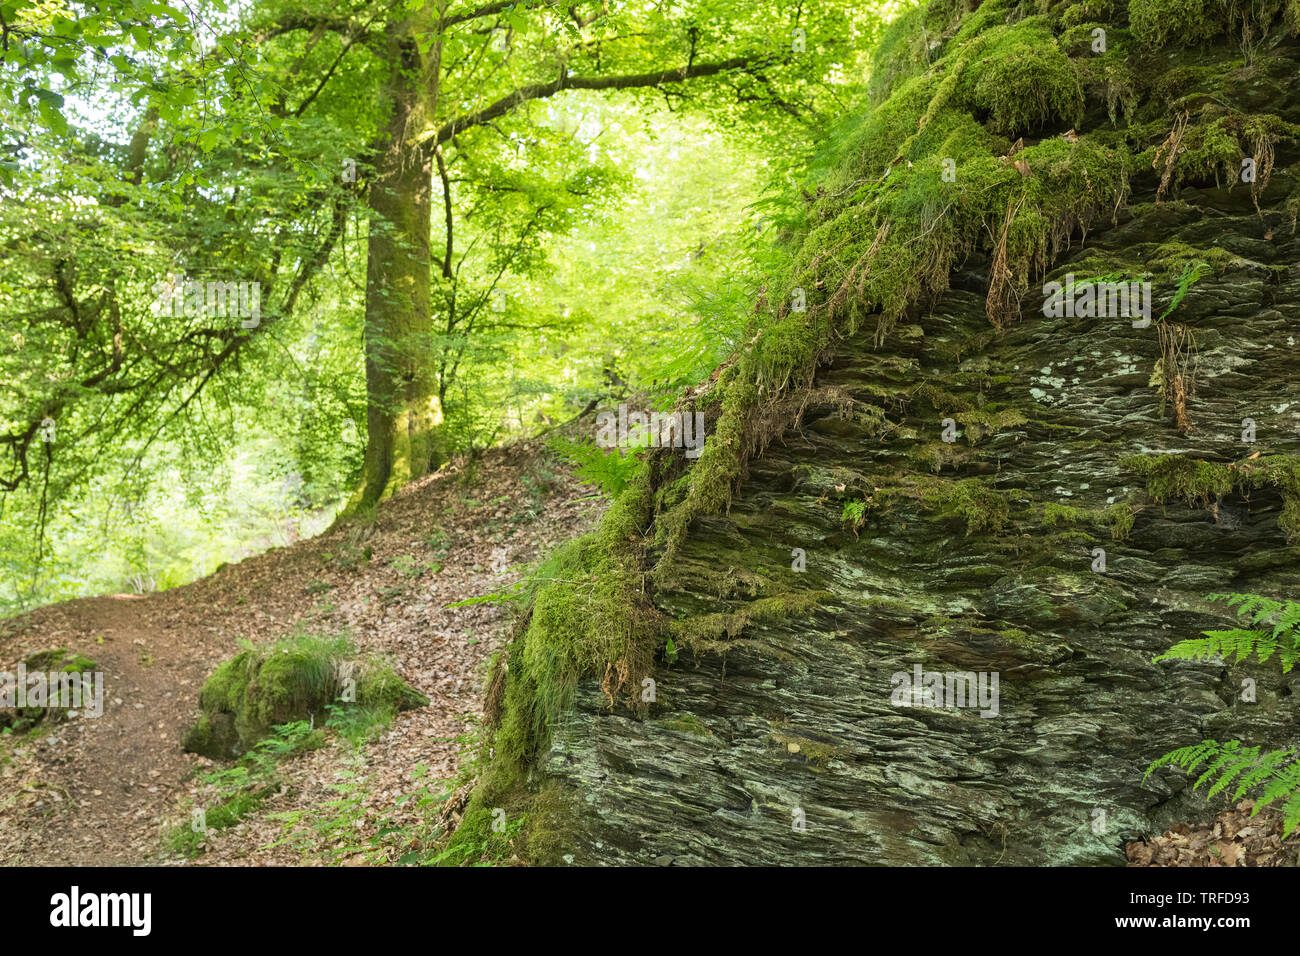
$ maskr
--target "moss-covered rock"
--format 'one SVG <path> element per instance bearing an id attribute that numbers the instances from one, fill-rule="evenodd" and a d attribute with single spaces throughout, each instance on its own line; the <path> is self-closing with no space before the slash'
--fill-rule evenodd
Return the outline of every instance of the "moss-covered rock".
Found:
<path id="1" fill-rule="evenodd" d="M 902 13 L 881 41 L 868 106 L 766 280 L 751 341 L 691 398 L 706 412 L 710 438 L 693 466 L 660 450 L 597 535 L 561 552 L 542 576 L 491 686 L 482 777 L 454 846 L 458 863 L 490 855 L 492 810 L 524 822 L 516 847 L 528 847 L 539 794 L 547 793 L 547 858 L 582 863 L 1118 863 L 1123 840 L 1187 812 L 1174 784 L 1140 780 L 1147 762 L 1224 710 L 1234 685 L 1221 669 L 1153 665 L 1172 635 L 1214 625 L 1199 597 L 1228 587 L 1268 594 L 1300 586 L 1293 535 L 1300 529 L 1300 393 L 1293 371 L 1300 251 L 1292 225 L 1300 194 L 1300 20 L 1294 0 L 1257 5 L 1180 0 L 934 1 Z M 996 721 L 949 711 L 899 713 L 889 702 L 890 675 L 922 661 L 927 669 L 1002 673 L 1002 708 Z M 1150 329 L 1121 318 L 1045 316 L 1034 286 L 1065 274 L 1152 282 L 1156 297 Z M 1275 740 L 1295 727 L 1275 712 L 1240 711 L 1252 741 Z M 1238 421 L 1258 420 L 1262 455 L 1245 458 Z M 791 809 L 805 810 L 813 840 L 791 829 Z M 1111 831 L 1099 835 L 1088 825 L 1097 806 L 1106 809 Z M 940 437 L 944 417 L 963 426 L 963 444 Z M 1245 189 L 1236 174 L 1249 155 L 1260 175 Z"/>
<path id="2" fill-rule="evenodd" d="M 92 659 L 79 653 L 73 653 L 64 648 L 57 648 L 32 653 L 24 659 L 25 672 L 29 675 L 36 673 L 48 674 L 89 674 L 95 672 L 99 666 Z M 26 707 L 0 707 L 0 729 L 9 728 L 15 732 L 21 732 L 29 730 L 39 724 L 57 722 L 66 718 L 68 711 L 56 706 L 30 706 Z"/>
<path id="3" fill-rule="evenodd" d="M 374 660 L 358 663 L 348 641 L 300 636 L 262 649 L 249 648 L 221 664 L 205 683 L 199 695 L 200 716 L 183 740 L 184 750 L 223 760 L 245 752 L 275 726 L 292 721 L 311 719 L 324 724 L 330 707 L 355 705 L 388 715 L 428 704 L 428 699 L 405 683 L 386 662 Z"/>

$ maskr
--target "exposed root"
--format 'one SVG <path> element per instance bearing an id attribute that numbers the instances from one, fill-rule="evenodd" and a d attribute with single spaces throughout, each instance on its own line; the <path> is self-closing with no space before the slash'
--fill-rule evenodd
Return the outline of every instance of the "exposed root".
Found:
<path id="1" fill-rule="evenodd" d="M 1275 159 L 1274 143 L 1277 137 L 1262 133 L 1254 141 L 1255 177 L 1251 184 L 1251 196 L 1258 215 L 1262 219 L 1262 211 L 1259 204 L 1259 196 L 1266 190 L 1274 167 Z"/>
<path id="2" fill-rule="evenodd" d="M 1185 111 L 1178 116 L 1168 137 L 1157 150 L 1152 163 L 1153 169 L 1159 168 L 1163 156 L 1164 165 L 1155 201 L 1158 205 L 1169 186 L 1175 170 L 1178 155 L 1183 151 L 1182 141 L 1187 129 L 1189 113 Z"/>
<path id="3" fill-rule="evenodd" d="M 1015 217 L 1023 203 L 1023 198 L 1014 205 L 1008 208 L 1000 234 L 996 244 L 990 270 L 990 283 L 986 306 L 986 312 L 991 323 L 1001 331 L 1009 327 L 1019 314 L 1019 297 L 1014 289 L 1013 274 L 1008 261 L 1008 234 Z"/>
<path id="4" fill-rule="evenodd" d="M 1158 336 L 1161 354 L 1162 413 L 1165 407 L 1172 407 L 1176 429 L 1184 434 L 1192 430 L 1187 408 L 1194 388 L 1194 364 L 1196 352 L 1195 338 L 1190 328 L 1184 325 L 1162 321 L 1158 327 Z"/>

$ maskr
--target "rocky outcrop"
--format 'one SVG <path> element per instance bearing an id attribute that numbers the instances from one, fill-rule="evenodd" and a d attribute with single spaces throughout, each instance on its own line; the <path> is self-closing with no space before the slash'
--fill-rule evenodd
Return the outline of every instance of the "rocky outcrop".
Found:
<path id="1" fill-rule="evenodd" d="M 1171 749 L 1213 737 L 1279 746 L 1300 742 L 1300 674 L 1262 665 L 1152 661 L 1174 642 L 1220 625 L 1229 614 L 1203 596 L 1227 590 L 1293 598 L 1300 583 L 1300 344 L 1300 242 L 1286 204 L 1297 188 L 1295 139 L 1279 136 L 1267 186 L 1257 189 L 1189 171 L 1179 187 L 1165 171 L 1183 110 L 1194 123 L 1267 109 L 1282 124 L 1300 122 L 1300 44 L 1280 22 L 1246 65 L 1234 38 L 1125 60 L 1136 72 L 1158 61 L 1170 72 L 1205 63 L 1230 73 L 1214 91 L 1223 114 L 1196 112 L 1197 88 L 1188 73 L 1173 107 L 1139 83 L 1130 129 L 1161 127 L 1165 145 L 1129 168 L 1121 201 L 1085 233 L 1077 227 L 1040 271 L 1018 267 L 1018 318 L 989 323 L 1007 265 L 1006 242 L 970 247 L 949 272 L 947 291 L 906 308 L 879 342 L 874 328 L 838 336 L 780 421 L 750 413 L 746 427 L 780 436 L 754 450 L 725 507 L 692 514 L 681 535 L 668 535 L 672 483 L 658 480 L 657 529 L 645 538 L 646 595 L 667 636 L 646 683 L 631 673 L 631 703 L 616 701 L 608 670 L 579 681 L 512 789 L 486 788 L 479 809 L 542 791 L 533 859 L 594 864 L 1123 864 L 1125 841 L 1210 812 L 1184 776 L 1163 770 L 1143 780 L 1149 762 Z M 1145 277 L 1154 297 L 1150 326 L 1123 315 L 1047 316 L 1039 285 L 1067 277 Z M 995 707 L 926 708 L 902 686 L 921 672 L 998 676 Z M 756 614 L 762 603 L 816 593 L 815 610 Z M 1038 124 L 1029 145 L 1079 136 L 1065 119 Z M 1109 127 L 1106 99 L 1092 96 L 1078 130 Z M 1093 18 L 1057 7 L 1056 35 Z M 1020 8 L 988 3 L 982 15 L 1013 23 Z M 1111 34 L 1127 36 L 1128 18 L 1115 7 Z M 1020 175 L 1046 176 L 1039 151 Z M 1253 701 L 1243 700 L 1244 680 L 1257 681 Z"/>
<path id="2" fill-rule="evenodd" d="M 755 462 L 728 515 L 698 522 L 674 563 L 675 589 L 657 593 L 657 604 L 672 617 L 743 608 L 742 586 L 725 601 L 712 589 L 719 571 L 758 573 L 799 586 L 790 552 L 805 549 L 807 582 L 836 596 L 812 619 L 752 625 L 724 651 L 656 669 L 656 702 L 648 719 L 610 712 L 598 687 L 587 687 L 560 724 L 544 770 L 581 794 L 582 822 L 572 831 L 579 860 L 609 863 L 1120 863 L 1123 841 L 1205 813 L 1203 797 L 1183 800 L 1184 777 L 1141 778 L 1149 761 L 1175 746 L 1227 735 L 1280 745 L 1300 736 L 1300 673 L 1282 682 L 1272 666 L 1151 663 L 1169 644 L 1224 622 L 1202 595 L 1231 590 L 1294 596 L 1300 583 L 1296 549 L 1277 525 L 1284 504 L 1277 490 L 1226 496 L 1207 507 L 1153 503 L 1124 461 L 1135 455 L 1176 454 L 1225 463 L 1262 453 L 1300 453 L 1299 244 L 1292 236 L 1267 240 L 1252 207 L 1207 189 L 1156 215 L 1138 215 L 1091 238 L 1079 255 L 1105 250 L 1123 261 L 1145 261 L 1154 241 L 1230 250 L 1235 260 L 1188 291 L 1180 318 L 1195 328 L 1200 352 L 1190 433 L 1177 433 L 1150 378 L 1161 351 L 1153 329 L 1132 329 L 1130 321 L 1033 317 L 954 362 L 952 346 L 978 339 L 987 326 L 978 264 L 896 347 L 875 351 L 862 341 L 843 348 L 816 383 L 869 403 L 882 385 L 898 396 L 891 435 L 830 405 L 808 410 L 801 425 Z M 952 411 L 909 397 L 921 382 L 972 395 L 982 381 L 987 399 L 1025 415 L 1025 424 L 943 450 L 939 481 L 973 480 L 1006 505 L 1000 530 L 969 530 L 968 517 L 917 492 L 871 512 L 856 532 L 841 519 L 842 503 L 896 478 L 912 449 Z M 895 707 L 890 677 L 919 663 L 925 670 L 1000 673 L 1000 713 Z M 1117 503 L 1133 510 L 1132 527 L 1120 542 L 1100 517 Z M 1255 703 L 1239 700 L 1245 677 L 1260 681 Z M 1241 419 L 1255 419 L 1257 444 L 1243 445 Z M 1106 572 L 1091 571 L 1097 547 L 1106 549 Z M 792 828 L 796 808 L 805 813 L 806 833 Z M 1053 523 L 1050 505 L 1072 509 Z"/>

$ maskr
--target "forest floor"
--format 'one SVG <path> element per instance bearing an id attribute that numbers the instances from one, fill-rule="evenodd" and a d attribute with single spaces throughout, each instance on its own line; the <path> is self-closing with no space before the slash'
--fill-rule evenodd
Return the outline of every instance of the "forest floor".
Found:
<path id="1" fill-rule="evenodd" d="M 516 444 L 416 482 L 380 506 L 372 522 L 352 522 L 313 539 L 251 557 L 182 588 L 146 595 L 112 595 L 49 605 L 0 624 L 0 670 L 11 670 L 31 652 L 61 647 L 91 657 L 105 675 L 104 714 L 43 726 L 23 736 L 0 737 L 0 865 L 140 865 L 193 862 L 206 865 L 362 864 L 394 861 L 401 848 L 385 835 L 428 831 L 429 809 L 416 798 L 451 790 L 480 713 L 486 661 L 507 640 L 508 613 L 495 603 L 451 604 L 507 588 L 556 545 L 594 526 L 604 503 L 537 447 Z M 186 825 L 188 808 L 211 802 L 215 792 L 201 777 L 218 765 L 181 750 L 181 739 L 196 717 L 198 690 L 219 663 L 238 652 L 240 639 L 263 645 L 301 629 L 320 635 L 348 634 L 361 652 L 389 657 L 405 680 L 430 698 L 429 706 L 400 714 L 389 727 L 356 749 L 337 737 L 323 748 L 294 756 L 276 769 L 277 791 L 236 826 L 208 832 L 203 852 L 192 861 L 167 847 L 166 832 Z M 1200 825 L 1183 825 L 1126 846 L 1130 866 L 1296 865 L 1295 840 L 1281 841 L 1281 814 L 1272 807 L 1253 819 L 1248 801 Z M 340 794 L 352 796 L 346 839 L 310 824 L 339 816 Z"/>
<path id="2" fill-rule="evenodd" d="M 423 822 L 414 800 L 398 801 L 420 788 L 412 770 L 425 767 L 424 785 L 454 780 L 460 767 L 462 739 L 480 715 L 485 661 L 507 638 L 508 611 L 491 602 L 456 608 L 447 605 L 508 587 L 552 547 L 592 526 L 604 503 L 535 447 L 520 445 L 487 453 L 471 467 L 463 462 L 408 487 L 378 508 L 373 523 L 357 523 L 241 561 L 182 588 L 146 595 L 111 595 L 50 605 L 0 624 L 0 671 L 36 651 L 62 647 L 91 657 L 105 675 L 104 712 L 99 718 L 76 718 L 0 740 L 0 865 L 124 865 L 186 862 L 163 841 L 167 828 L 188 823 L 187 808 L 213 798 L 199 774 L 215 768 L 211 760 L 182 752 L 181 739 L 196 718 L 198 690 L 219 663 L 237 653 L 239 639 L 266 644 L 302 628 L 314 634 L 350 636 L 361 652 L 386 655 L 404 679 L 431 699 L 429 706 L 404 713 L 356 753 L 343 741 L 287 759 L 276 773 L 280 791 L 237 826 L 211 831 L 197 863 L 253 865 L 335 862 L 378 862 L 331 846 L 283 843 L 286 825 L 272 813 L 301 813 L 305 819 L 324 819 L 346 782 L 339 765 L 366 776 L 355 828 L 344 847 L 383 843 L 381 828 L 417 827 Z"/>

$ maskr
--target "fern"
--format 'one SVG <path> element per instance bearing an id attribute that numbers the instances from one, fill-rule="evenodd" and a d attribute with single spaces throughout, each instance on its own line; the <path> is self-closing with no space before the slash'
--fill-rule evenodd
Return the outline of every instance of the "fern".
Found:
<path id="1" fill-rule="evenodd" d="M 632 452 L 624 453 L 618 449 L 603 449 L 590 442 L 572 441 L 557 436 L 549 443 L 559 456 L 574 465 L 576 475 L 582 482 L 598 486 L 607 497 L 615 498 L 626 489 L 643 463 Z"/>
<path id="2" fill-rule="evenodd" d="M 1162 321 L 1170 315 L 1179 305 L 1192 285 L 1213 270 L 1205 263 L 1185 263 L 1183 272 L 1178 281 L 1175 293 L 1169 305 L 1158 321 Z"/>
<path id="3" fill-rule="evenodd" d="M 1221 744 L 1212 739 L 1164 754 L 1149 766 L 1143 780 L 1159 767 L 1176 766 L 1188 774 L 1201 771 L 1192 789 L 1210 783 L 1207 800 L 1233 786 L 1233 802 L 1252 792 L 1257 798 L 1252 816 L 1271 803 L 1282 801 L 1284 839 L 1300 825 L 1300 756 L 1294 747 L 1264 752 L 1258 747 L 1248 747 L 1236 740 Z M 1202 632 L 1204 637 L 1182 641 L 1154 660 L 1200 658 L 1235 655 L 1238 663 L 1254 653 L 1264 663 L 1277 653 L 1283 672 L 1289 672 L 1300 657 L 1300 603 L 1290 601 L 1280 602 L 1257 595 L 1236 593 L 1207 594 L 1206 600 L 1225 602 L 1254 627 Z"/>
<path id="4" fill-rule="evenodd" d="M 1237 663 L 1254 654 L 1262 664 L 1277 654 L 1283 673 L 1289 673 L 1300 659 L 1300 603 L 1292 601 L 1280 602 L 1256 595 L 1228 593 L 1207 595 L 1207 600 L 1224 601 L 1237 608 L 1237 615 L 1260 627 L 1205 631 L 1202 637 L 1180 641 L 1154 660 L 1181 659 L 1228 658 L 1234 655 Z"/>
<path id="5" fill-rule="evenodd" d="M 1269 804 L 1282 801 L 1284 839 L 1300 825 L 1300 759 L 1294 747 L 1261 753 L 1260 747 L 1246 747 L 1236 740 L 1221 744 L 1214 740 L 1206 740 L 1199 744 L 1177 749 L 1160 757 L 1148 767 L 1144 779 L 1157 769 L 1166 766 L 1176 766 L 1189 774 L 1204 768 L 1193 785 L 1193 790 L 1212 780 L 1207 799 L 1235 785 L 1231 799 L 1235 802 L 1253 791 L 1256 799 L 1252 817 Z"/>

